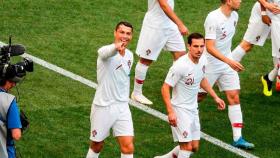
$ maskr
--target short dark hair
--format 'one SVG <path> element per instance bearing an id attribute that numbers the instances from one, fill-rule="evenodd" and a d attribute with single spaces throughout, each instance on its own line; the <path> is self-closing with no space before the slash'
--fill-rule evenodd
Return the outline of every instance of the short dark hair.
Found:
<path id="1" fill-rule="evenodd" d="M 0 86 L 4 86 L 5 85 L 7 80 L 5 79 L 0 79 Z"/>
<path id="2" fill-rule="evenodd" d="M 188 38 L 188 44 L 191 45 L 192 43 L 192 39 L 203 39 L 204 41 L 204 36 L 202 34 L 198 33 L 193 33 L 189 35 Z"/>
<path id="3" fill-rule="evenodd" d="M 131 23 L 124 21 L 122 21 L 118 23 L 115 28 L 115 31 L 117 31 L 117 29 L 118 29 L 120 25 L 125 25 L 123 26 L 130 27 L 132 30 L 133 33 L 133 28 L 132 24 L 129 24 Z"/>

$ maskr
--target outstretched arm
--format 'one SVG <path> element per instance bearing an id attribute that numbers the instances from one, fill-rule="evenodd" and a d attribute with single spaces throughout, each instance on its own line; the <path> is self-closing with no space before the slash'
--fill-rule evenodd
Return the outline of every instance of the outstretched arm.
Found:
<path id="1" fill-rule="evenodd" d="M 108 45 L 102 47 L 98 49 L 98 53 L 99 57 L 103 58 L 101 59 L 106 59 L 115 55 L 116 53 L 117 55 L 117 51 L 121 52 L 125 50 L 125 47 L 123 42 L 115 42 L 115 43 Z"/>
<path id="2" fill-rule="evenodd" d="M 215 44 L 215 40 L 211 39 L 207 39 L 206 42 L 206 48 L 209 53 L 218 59 L 224 62 L 230 66 L 230 67 L 236 71 L 239 71 L 237 72 L 244 70 L 244 67 L 238 62 L 228 58 L 221 53 L 216 49 Z"/>
<path id="3" fill-rule="evenodd" d="M 178 27 L 178 28 L 182 35 L 187 35 L 189 31 L 188 30 L 187 28 L 182 21 L 176 14 L 169 5 L 168 6 L 167 0 L 158 0 L 160 6 L 164 12 Z"/>
<path id="4" fill-rule="evenodd" d="M 218 97 L 214 90 L 213 90 L 211 86 L 206 78 L 203 78 L 200 84 L 201 88 L 202 88 L 211 95 L 214 100 L 215 101 L 217 105 L 219 110 L 224 110 L 225 108 L 225 103 L 222 99 Z"/>

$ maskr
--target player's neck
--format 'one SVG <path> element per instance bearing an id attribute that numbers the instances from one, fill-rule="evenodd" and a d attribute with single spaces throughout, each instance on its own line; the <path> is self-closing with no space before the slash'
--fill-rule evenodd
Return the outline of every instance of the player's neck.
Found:
<path id="1" fill-rule="evenodd" d="M 125 54 L 125 49 L 121 51 L 119 51 L 119 54 L 122 56 L 126 55 Z"/>
<path id="2" fill-rule="evenodd" d="M 220 10 L 221 8 L 221 12 L 227 17 L 231 17 L 230 16 L 232 12 L 231 6 L 230 8 L 228 5 L 224 4 L 225 5 L 221 5 Z"/>
<path id="3" fill-rule="evenodd" d="M 188 52 L 188 56 L 191 61 L 195 64 L 197 64 L 199 62 L 199 58 L 195 58 L 189 53 Z"/>

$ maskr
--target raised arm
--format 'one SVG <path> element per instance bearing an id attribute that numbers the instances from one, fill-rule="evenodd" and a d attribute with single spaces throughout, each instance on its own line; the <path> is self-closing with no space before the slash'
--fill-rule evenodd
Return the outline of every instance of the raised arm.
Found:
<path id="1" fill-rule="evenodd" d="M 115 55 L 115 53 L 116 55 L 118 51 L 120 52 L 125 50 L 124 44 L 122 42 L 119 42 L 115 43 L 108 45 L 102 47 L 98 49 L 98 53 L 99 57 L 103 58 L 101 59 L 106 59 Z"/>
<path id="2" fill-rule="evenodd" d="M 164 12 L 178 27 L 178 28 L 182 35 L 187 35 L 189 31 L 188 30 L 187 28 L 182 21 L 176 14 L 169 5 L 168 6 L 167 0 L 158 0 L 160 6 Z"/>
<path id="3" fill-rule="evenodd" d="M 233 69 L 238 72 L 244 70 L 244 67 L 238 62 L 228 58 L 221 53 L 216 49 L 215 44 L 215 40 L 211 39 L 207 39 L 206 42 L 206 46 L 207 52 L 208 52 L 215 57 L 220 60 L 226 63 Z"/>

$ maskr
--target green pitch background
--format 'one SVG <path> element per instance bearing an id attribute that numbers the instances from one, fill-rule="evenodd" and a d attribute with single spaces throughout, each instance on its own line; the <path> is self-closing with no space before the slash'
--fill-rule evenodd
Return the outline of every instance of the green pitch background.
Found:
<path id="1" fill-rule="evenodd" d="M 24 44 L 30 54 L 66 69 L 91 80 L 96 81 L 96 61 L 97 55 L 96 50 L 102 45 L 111 43 L 113 39 L 113 30 L 117 22 L 124 20 L 131 22 L 135 26 L 134 38 L 129 47 L 134 53 L 144 15 L 147 9 L 147 0 L 123 0 L 119 1 L 111 0 L 38 0 L 34 1 L 28 0 L 6 0 L 0 2 L 0 40 L 7 43 L 9 34 L 13 36 L 13 42 Z M 35 72 L 28 74 L 24 82 L 18 86 L 19 95 L 14 89 L 13 93 L 18 96 L 20 107 L 26 111 L 31 121 L 31 127 L 23 136 L 22 140 L 17 143 L 17 147 L 23 158 L 84 158 L 88 150 L 89 136 L 89 118 L 91 103 L 95 90 L 40 66 L 35 64 Z M 240 73 L 242 91 L 241 92 L 241 102 L 244 116 L 245 126 L 243 133 L 244 137 L 256 144 L 256 149 L 249 152 L 260 157 L 269 158 L 278 158 L 280 154 L 279 147 L 280 119 L 279 115 L 280 109 L 279 93 L 275 93 L 270 97 L 263 96 L 259 77 L 272 69 L 271 46 L 269 39 L 264 47 L 256 47 L 246 56 L 242 62 L 246 70 Z M 175 146 L 172 140 L 170 128 L 167 123 L 132 107 L 135 132 L 135 158 L 148 158 L 165 153 Z M 204 32 L 203 23 L 209 11 L 216 9 L 219 5 L 220 0 L 203 0 L 199 1 L 183 0 L 175 0 L 175 11 L 184 22 L 191 32 Z M 218 112 L 212 101 L 209 98 L 200 105 L 200 111 L 202 130 L 208 134 L 228 143 L 232 142 L 232 134 L 226 111 Z M 157 61 L 150 68 L 144 87 L 144 91 L 154 103 L 153 108 L 165 113 L 165 109 L 161 98 L 160 89 L 169 67 L 172 63 L 171 54 L 164 52 Z M 202 139 L 200 151 L 193 157 L 198 158 L 232 158 L 239 157 Z M 243 1 L 239 13 L 240 19 L 237 26 L 237 31 L 233 43 L 233 48 L 240 42 L 246 29 L 251 10 L 254 0 Z M 120 153 L 114 138 L 110 137 L 105 142 L 105 148 L 99 157 L 108 158 L 119 157 Z M 134 67 L 131 80 L 133 82 Z"/>

